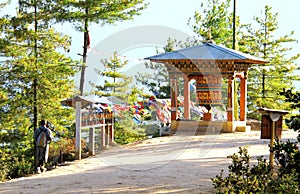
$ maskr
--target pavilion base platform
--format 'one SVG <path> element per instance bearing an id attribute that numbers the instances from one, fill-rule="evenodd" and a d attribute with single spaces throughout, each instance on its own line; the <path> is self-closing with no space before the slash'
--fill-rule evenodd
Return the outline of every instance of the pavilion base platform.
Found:
<path id="1" fill-rule="evenodd" d="M 251 126 L 247 126 L 245 121 L 236 121 L 232 122 L 226 121 L 203 121 L 185 120 L 182 120 L 178 121 L 172 121 L 170 129 L 171 133 L 171 134 L 182 135 L 202 135 L 215 134 L 224 133 L 243 132 L 247 132 L 251 131 Z"/>
<path id="2" fill-rule="evenodd" d="M 251 126 L 246 124 L 246 121 L 236 121 L 234 122 L 235 124 L 235 129 L 236 127 L 235 131 L 238 132 L 250 132 L 251 130 Z"/>

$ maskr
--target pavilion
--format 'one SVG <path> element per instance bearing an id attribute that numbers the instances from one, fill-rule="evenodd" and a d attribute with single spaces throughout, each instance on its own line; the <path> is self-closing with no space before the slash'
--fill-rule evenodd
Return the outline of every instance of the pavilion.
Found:
<path id="1" fill-rule="evenodd" d="M 178 50 L 173 52 L 169 52 L 145 58 L 145 60 L 149 60 L 152 62 L 164 63 L 169 73 L 171 88 L 171 115 L 172 125 L 171 129 L 176 129 L 179 123 L 190 121 L 190 91 L 189 82 L 194 79 L 196 83 L 197 101 L 198 105 L 205 106 L 209 111 L 212 106 L 222 106 L 226 104 L 227 121 L 212 121 L 212 116 L 210 112 L 204 113 L 203 120 L 199 121 L 196 125 L 208 125 L 216 127 L 223 132 L 245 131 L 247 126 L 246 127 L 247 89 L 247 70 L 254 64 L 264 64 L 268 63 L 266 60 L 256 57 L 215 44 L 210 41 L 199 45 Z M 178 104 L 177 100 L 178 92 L 178 78 L 184 78 L 184 120 L 176 121 Z M 234 120 L 234 78 L 240 78 L 240 87 L 239 120 Z M 223 97 L 224 93 L 222 89 L 224 80 L 227 84 L 227 98 Z"/>

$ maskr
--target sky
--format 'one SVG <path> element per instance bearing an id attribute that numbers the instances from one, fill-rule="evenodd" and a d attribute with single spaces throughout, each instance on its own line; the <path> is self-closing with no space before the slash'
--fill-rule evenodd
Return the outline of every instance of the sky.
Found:
<path id="1" fill-rule="evenodd" d="M 114 26 L 104 26 L 100 27 L 95 25 L 90 29 L 91 37 L 91 44 L 92 48 L 97 48 L 101 43 L 106 42 L 104 40 L 118 33 L 122 34 L 123 31 L 132 28 L 147 25 L 151 25 L 168 27 L 179 30 L 192 36 L 194 35 L 191 28 L 187 25 L 188 19 L 194 15 L 195 11 L 201 12 L 201 2 L 205 3 L 208 1 L 200 0 L 187 0 L 183 1 L 175 0 L 149 0 L 149 7 L 141 13 L 143 14 L 139 16 L 136 16 L 133 21 L 125 21 Z M 278 12 L 278 20 L 279 28 L 277 32 L 278 37 L 288 34 L 292 31 L 294 31 L 294 37 L 296 40 L 300 40 L 300 27 L 297 22 L 297 18 L 300 18 L 300 14 L 299 10 L 300 4 L 300 0 L 287 0 L 283 1 L 277 0 L 236 0 L 237 2 L 236 6 L 237 16 L 239 16 L 242 23 L 253 23 L 254 16 L 264 17 L 264 9 L 265 5 L 271 6 L 274 13 Z M 147 49 L 149 46 L 142 43 L 132 49 L 120 49 L 116 47 L 115 48 L 121 56 L 125 56 L 125 59 L 139 60 L 156 54 L 156 49 Z M 300 47 L 299 43 L 295 43 L 292 45 L 293 49 L 290 54 L 292 55 L 300 53 Z M 101 51 L 105 50 L 105 48 L 100 49 L 100 54 L 104 54 Z M 150 39 L 150 36 L 144 36 L 145 39 Z M 298 81 L 296 86 L 300 89 L 299 83 Z M 171 31 L 169 35 L 170 36 L 174 35 Z M 233 5 L 231 5 L 231 10 L 233 10 Z M 116 45 L 120 44 L 119 41 Z M 128 38 L 125 35 L 124 38 Z M 156 36 L 155 36 L 157 38 L 161 38 Z"/>
<path id="2" fill-rule="evenodd" d="M 187 0 L 183 1 L 179 0 L 146 0 L 149 4 L 148 8 L 143 11 L 141 15 L 134 17 L 134 20 L 119 22 L 115 25 L 110 25 L 100 26 L 96 24 L 91 24 L 90 32 L 91 40 L 91 48 L 95 47 L 102 40 L 120 31 L 139 26 L 148 25 L 156 25 L 169 27 L 177 29 L 193 36 L 193 32 L 187 24 L 189 18 L 192 17 L 195 11 L 201 11 L 200 3 L 205 3 L 208 1 L 202 0 Z M 237 0 L 237 14 L 240 18 L 242 23 L 248 23 L 252 22 L 254 16 L 263 16 L 264 5 L 269 5 L 273 8 L 273 12 L 278 12 L 278 18 L 279 26 L 278 35 L 282 35 L 287 34 L 293 30 L 295 33 L 294 38 L 300 41 L 300 26 L 297 22 L 297 18 L 300 18 L 300 13 L 299 9 L 300 5 L 300 0 L 284 0 L 286 1 L 278 0 Z M 65 24 L 63 25 L 57 25 L 58 30 L 71 34 L 73 39 L 72 43 L 71 54 L 73 58 L 76 58 L 77 53 L 82 52 L 83 36 L 82 34 L 75 31 L 70 25 Z M 12 5 L 8 6 L 2 13 L 14 13 L 17 0 L 12 0 Z M 297 53 L 300 47 L 298 43 L 294 49 Z M 4 0 L 0 0 L 0 2 L 4 2 Z"/>
<path id="3" fill-rule="evenodd" d="M 193 36 L 193 32 L 187 24 L 189 18 L 193 16 L 195 11 L 200 11 L 201 9 L 200 4 L 205 0 L 187 0 L 183 1 L 175 0 L 149 0 L 150 3 L 148 8 L 142 12 L 142 15 L 138 16 L 137 15 L 133 21 L 127 21 L 117 24 L 117 26 L 108 26 L 101 27 L 94 25 L 91 29 L 91 33 L 92 47 L 102 40 L 116 32 L 121 31 L 128 28 L 145 25 L 158 25 L 170 27 L 183 31 Z M 295 31 L 295 39 L 300 40 L 300 27 L 297 23 L 297 18 L 300 18 L 300 14 L 299 10 L 300 4 L 300 0 L 287 0 L 283 1 L 277 0 L 237 0 L 237 14 L 240 18 L 242 23 L 248 23 L 252 22 L 254 16 L 264 16 L 263 14 L 264 6 L 268 4 L 273 7 L 273 11 L 279 13 L 278 18 L 279 26 L 278 35 L 283 35 L 287 34 L 293 30 Z M 295 46 L 295 50 L 300 48 L 298 44 Z"/>
<path id="4" fill-rule="evenodd" d="M 96 24 L 90 24 L 90 30 L 91 48 L 88 54 L 88 61 L 99 61 L 94 55 L 103 55 L 108 56 L 112 55 L 114 51 L 118 51 L 119 55 L 136 63 L 146 57 L 151 56 L 156 54 L 156 48 L 163 46 L 168 37 L 183 38 L 183 36 L 192 36 L 194 35 L 190 27 L 187 25 L 188 19 L 194 15 L 195 11 L 201 12 L 201 3 L 206 3 L 206 0 L 146 0 L 149 4 L 148 8 L 142 11 L 142 14 L 134 17 L 134 20 L 119 22 L 114 25 L 108 25 L 100 26 Z M 299 8 L 300 4 L 299 0 L 245 0 L 237 0 L 236 11 L 236 15 L 240 17 L 241 23 L 249 23 L 253 22 L 253 17 L 256 16 L 264 17 L 264 6 L 268 5 L 272 7 L 273 13 L 278 12 L 278 17 L 279 29 L 277 33 L 278 37 L 287 34 L 294 30 L 294 38 L 300 41 L 300 26 L 297 20 L 300 16 Z M 55 26 L 60 32 L 67 33 L 72 36 L 72 43 L 71 50 L 69 54 L 73 59 L 82 59 L 77 53 L 82 53 L 83 38 L 83 34 L 75 31 L 70 25 L 64 24 Z M 294 43 L 292 47 L 291 55 L 300 53 L 300 47 L 299 43 Z M 8 13 L 15 12 L 16 0 L 12 0 L 12 5 L 3 10 Z M 155 26 L 149 29 L 149 25 Z M 230 10 L 234 9 L 232 4 Z M 96 66 L 92 64 L 91 66 Z"/>

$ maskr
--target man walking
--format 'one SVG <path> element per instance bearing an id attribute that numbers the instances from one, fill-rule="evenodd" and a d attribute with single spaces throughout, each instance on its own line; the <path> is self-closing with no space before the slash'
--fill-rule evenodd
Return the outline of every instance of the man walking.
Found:
<path id="1" fill-rule="evenodd" d="M 53 140 L 53 136 L 52 131 L 48 128 L 46 126 L 46 122 L 45 120 L 41 120 L 40 123 L 40 127 L 35 130 L 34 134 L 34 138 L 36 146 L 37 160 L 38 161 L 37 170 L 38 173 L 45 172 L 46 170 L 44 166 L 48 159 L 49 149 L 49 142 Z"/>

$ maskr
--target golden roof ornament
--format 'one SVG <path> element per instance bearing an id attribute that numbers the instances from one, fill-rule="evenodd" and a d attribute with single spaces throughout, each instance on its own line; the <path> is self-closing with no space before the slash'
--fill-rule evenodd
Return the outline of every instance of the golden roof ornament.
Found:
<path id="1" fill-rule="evenodd" d="M 206 39 L 204 43 L 213 43 L 214 45 L 215 41 L 214 43 L 213 38 L 211 34 L 211 28 L 209 28 L 207 34 Z"/>

